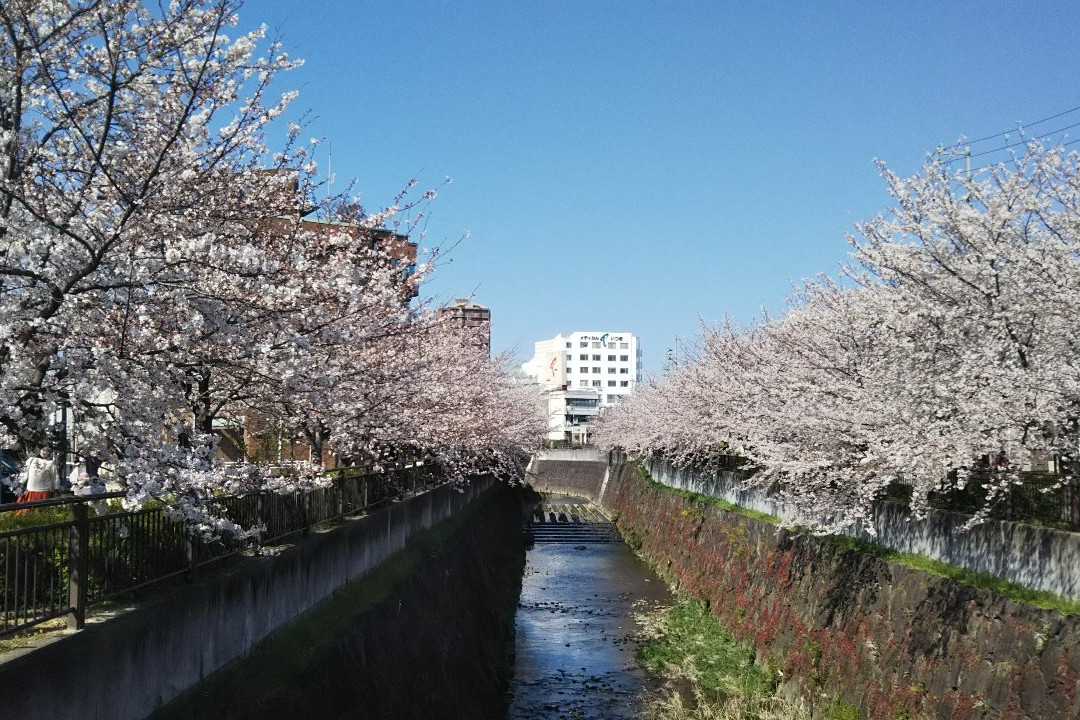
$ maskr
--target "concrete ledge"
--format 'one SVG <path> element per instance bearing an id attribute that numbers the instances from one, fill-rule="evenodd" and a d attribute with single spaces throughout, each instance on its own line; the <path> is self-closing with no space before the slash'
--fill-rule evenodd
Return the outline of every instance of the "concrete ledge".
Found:
<path id="1" fill-rule="evenodd" d="M 609 454 L 598 449 L 589 447 L 591 448 L 565 448 L 545 449 L 537 450 L 534 456 L 534 460 L 557 461 L 571 461 L 602 462 L 607 463 L 609 460 Z"/>

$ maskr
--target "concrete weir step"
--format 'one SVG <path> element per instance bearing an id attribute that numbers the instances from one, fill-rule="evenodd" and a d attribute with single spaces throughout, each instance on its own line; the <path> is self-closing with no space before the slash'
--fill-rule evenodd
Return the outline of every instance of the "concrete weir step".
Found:
<path id="1" fill-rule="evenodd" d="M 614 528 L 605 528 L 599 525 L 582 526 L 577 529 L 560 531 L 536 525 L 528 527 L 532 537 L 532 542 L 539 543 L 616 543 L 620 541 L 619 532 Z"/>
<path id="2" fill-rule="evenodd" d="M 537 508 L 526 528 L 534 543 L 574 543 L 574 544 L 619 542 L 621 538 L 615 526 L 595 508 L 585 503 L 559 502 L 546 502 Z"/>

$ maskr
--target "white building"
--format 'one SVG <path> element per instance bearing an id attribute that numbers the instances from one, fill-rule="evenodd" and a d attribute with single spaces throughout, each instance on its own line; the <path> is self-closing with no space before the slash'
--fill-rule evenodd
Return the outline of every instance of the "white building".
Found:
<path id="1" fill-rule="evenodd" d="M 580 442 L 586 440 L 588 424 L 601 408 L 613 405 L 633 392 L 640 380 L 640 351 L 636 335 L 624 332 L 580 331 L 536 342 L 533 358 L 522 365 L 522 371 L 536 380 L 547 393 L 550 439 L 562 439 Z"/>
<path id="2" fill-rule="evenodd" d="M 599 412 L 599 394 L 592 388 L 579 389 L 551 390 L 546 393 L 548 420 L 548 432 L 547 436 L 549 440 L 563 440 L 576 444 L 587 444 L 589 437 L 589 425 Z"/>
<path id="3" fill-rule="evenodd" d="M 533 359 L 522 365 L 522 370 L 536 379 L 547 390 L 562 388 L 584 389 L 591 388 L 599 392 L 601 408 L 612 405 L 633 392 L 640 380 L 640 350 L 636 336 L 625 332 L 580 331 L 566 335 L 560 334 L 551 339 L 536 342 Z"/>

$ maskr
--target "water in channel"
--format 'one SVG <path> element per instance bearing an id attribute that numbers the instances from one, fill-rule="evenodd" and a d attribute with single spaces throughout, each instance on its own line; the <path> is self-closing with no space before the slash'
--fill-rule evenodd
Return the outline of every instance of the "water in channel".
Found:
<path id="1" fill-rule="evenodd" d="M 510 690 L 508 718 L 512 720 L 536 719 L 605 720 L 637 717 L 643 692 L 657 688 L 657 682 L 639 667 L 635 657 L 637 628 L 633 613 L 672 602 L 666 586 L 613 533 L 613 529 L 586 501 L 577 498 L 549 497 L 532 526 L 534 544 L 528 549 L 522 589 L 515 620 L 515 668 Z M 577 526 L 595 525 L 594 531 Z"/>

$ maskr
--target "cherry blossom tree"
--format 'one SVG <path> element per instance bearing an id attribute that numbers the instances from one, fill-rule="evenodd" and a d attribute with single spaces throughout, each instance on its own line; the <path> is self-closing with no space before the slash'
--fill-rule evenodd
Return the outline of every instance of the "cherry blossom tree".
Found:
<path id="1" fill-rule="evenodd" d="M 431 455 L 460 482 L 474 473 L 489 472 L 508 480 L 520 479 L 526 453 L 539 445 L 547 426 L 538 391 L 534 386 L 517 384 L 512 379 L 512 358 L 507 353 L 490 360 L 485 345 L 478 336 L 479 330 L 464 328 L 445 315 L 430 313 L 420 319 L 425 331 L 410 341 L 408 357 L 416 368 L 416 391 L 409 395 L 402 417 L 407 424 L 398 432 Z"/>
<path id="2" fill-rule="evenodd" d="M 389 446 L 408 428 L 407 443 L 422 447 L 461 447 L 473 455 L 502 447 L 513 426 L 452 444 L 433 412 L 417 411 L 409 384 L 436 398 L 445 380 L 412 354 L 398 355 L 414 338 L 434 331 L 408 307 L 425 273 L 409 274 L 398 244 L 434 190 L 409 201 L 407 191 L 377 212 L 320 222 L 311 219 L 315 167 L 293 124 L 284 148 L 272 153 L 264 139 L 296 94 L 271 95 L 274 79 L 298 64 L 261 30 L 236 34 L 236 0 L 180 0 L 163 6 L 133 0 L 11 1 L 0 6 L 0 405 L 0 445 L 28 447 L 52 442 L 51 418 L 64 407 L 76 418 L 82 451 L 109 464 L 135 504 L 154 497 L 171 501 L 208 534 L 236 528 L 206 511 L 214 493 L 248 487 L 253 476 L 229 475 L 212 462 L 214 417 L 255 411 L 354 451 L 360 440 L 347 437 L 355 429 Z M 336 198 L 322 213 L 348 206 Z"/>
<path id="3" fill-rule="evenodd" d="M 282 114 L 292 95 L 271 98 L 268 89 L 275 75 L 296 65 L 272 42 L 259 54 L 263 30 L 231 37 L 227 33 L 235 24 L 235 2 L 191 0 L 154 9 L 137 2 L 16 2 L 0 7 L 3 90 L 0 99 L 0 310 L 0 419 L 5 443 L 42 444 L 50 414 L 68 401 L 93 429 L 88 448 L 138 485 L 154 463 L 177 473 L 206 452 L 206 443 L 188 442 L 169 449 L 146 440 L 182 434 L 177 391 L 197 380 L 198 372 L 177 361 L 206 328 L 230 323 L 220 312 L 223 296 L 240 290 L 237 281 L 272 263 L 253 220 L 286 212 L 294 194 L 282 192 L 281 174 L 265 172 L 269 156 L 261 140 L 267 125 Z M 302 153 L 283 152 L 270 167 L 291 167 L 306 161 Z"/>
<path id="4" fill-rule="evenodd" d="M 750 328 L 703 327 L 696 360 L 678 367 L 602 419 L 599 439 L 641 453 L 662 453 L 683 464 L 734 452 L 750 460 L 756 470 L 749 482 L 767 485 L 801 507 L 805 522 L 832 529 L 869 516 L 874 502 L 893 481 L 911 486 L 916 513 L 925 508 L 929 493 L 964 486 L 984 457 L 1008 457 L 1011 471 L 989 474 L 987 508 L 1020 480 L 1014 468 L 1052 454 L 1074 461 L 1077 452 L 1078 366 L 1076 347 L 1080 273 L 1076 252 L 1080 168 L 1076 154 L 1033 144 L 1023 156 L 972 175 L 957 170 L 949 153 L 933 155 L 919 174 L 905 180 L 880 166 L 896 204 L 889 213 L 858 225 L 851 239 L 853 261 L 839 282 L 821 278 L 803 284 L 781 318 L 766 317 Z"/>
<path id="5" fill-rule="evenodd" d="M 348 350 L 326 360 L 341 367 L 327 393 L 298 412 L 297 393 L 282 394 L 290 404 L 289 412 L 308 426 L 317 426 L 338 455 L 377 468 L 411 459 L 437 462 L 450 478 L 460 481 L 475 473 L 492 472 L 509 480 L 520 478 L 523 455 L 537 445 L 545 430 L 537 399 L 529 389 L 511 382 L 509 357 L 501 356 L 492 360 L 473 333 L 435 311 L 420 310 L 407 323 L 350 343 Z M 290 423 L 286 414 L 281 421 Z"/>
<path id="6" fill-rule="evenodd" d="M 859 265 L 848 273 L 857 283 L 888 288 L 890 320 L 898 330 L 892 365 L 911 373 L 910 382 L 896 383 L 889 393 L 895 413 L 904 413 L 906 433 L 897 432 L 906 481 L 914 487 L 917 506 L 929 490 L 964 484 L 976 457 L 1003 454 L 1014 468 L 1051 453 L 1075 460 L 1078 385 L 1076 304 L 1080 275 L 1076 252 L 1078 213 L 1080 209 L 1080 159 L 1076 154 L 1032 144 L 1024 155 L 969 177 L 945 153 L 934 156 L 919 175 L 903 180 L 881 167 L 897 206 L 890 215 L 859 225 L 853 256 Z M 1001 472 L 990 476 L 989 502 L 1018 480 L 1014 472 Z"/>

